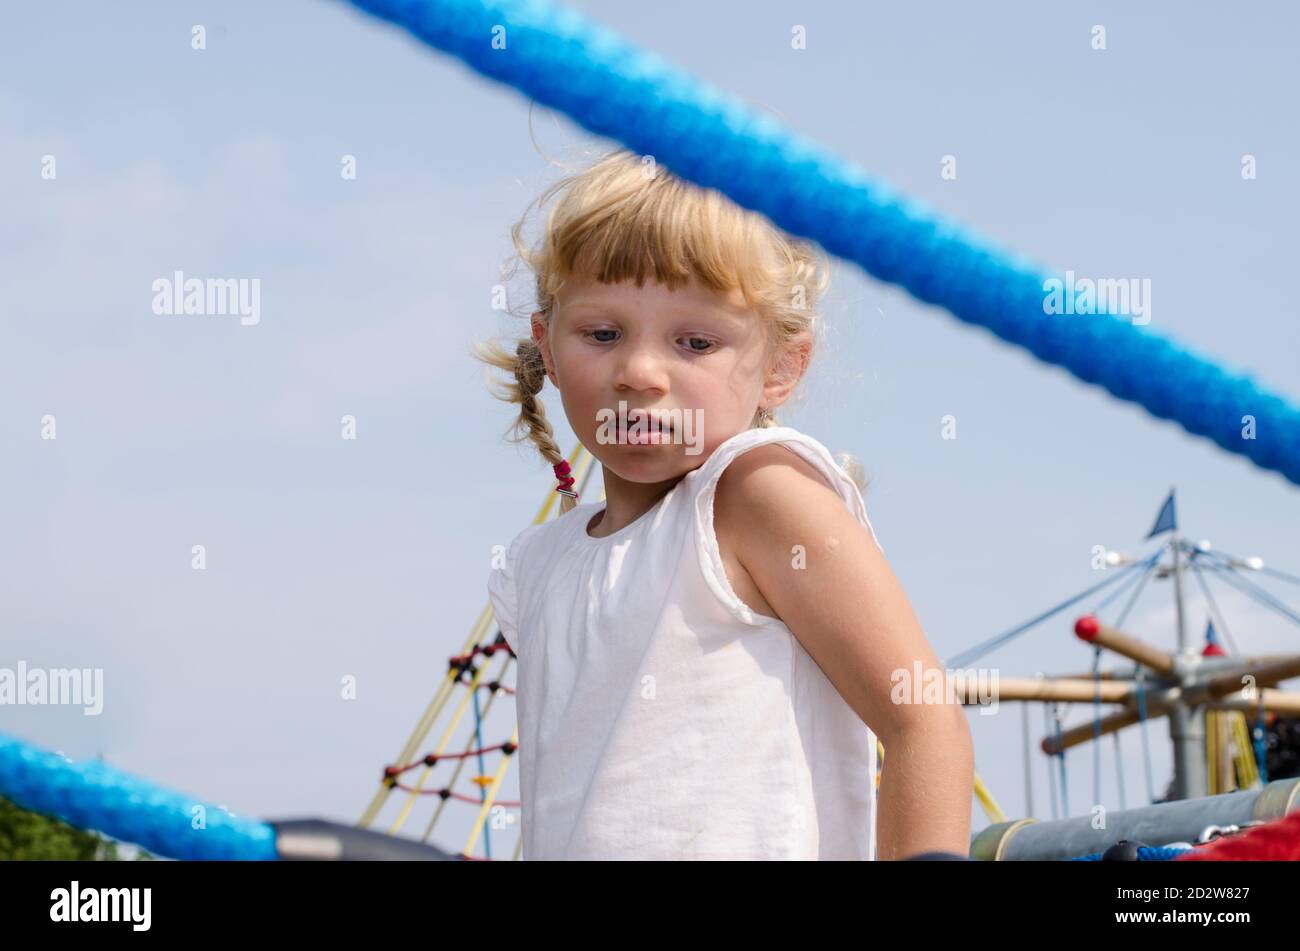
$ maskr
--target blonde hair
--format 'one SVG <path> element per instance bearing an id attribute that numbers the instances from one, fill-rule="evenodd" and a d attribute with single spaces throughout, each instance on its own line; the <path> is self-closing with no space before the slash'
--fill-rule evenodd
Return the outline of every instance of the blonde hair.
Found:
<path id="1" fill-rule="evenodd" d="M 795 341 L 814 342 L 819 322 L 815 305 L 829 282 L 829 259 L 815 246 L 786 234 L 761 215 L 743 209 L 719 192 L 679 179 L 652 158 L 621 149 L 607 154 L 589 168 L 553 183 L 533 204 L 542 205 L 555 195 L 563 193 L 548 215 L 539 248 L 531 248 L 520 238 L 532 204 L 512 228 L 512 240 L 518 255 L 535 275 L 536 308 L 548 321 L 553 314 L 558 293 L 573 276 L 610 284 L 634 279 L 640 288 L 648 276 L 676 291 L 693 277 L 704 286 L 721 293 L 739 289 L 749 307 L 765 322 L 769 355 L 783 355 Z M 494 340 L 474 344 L 475 357 L 509 375 L 497 381 L 496 398 L 520 406 L 519 415 L 507 433 L 512 442 L 531 441 L 552 467 L 565 460 L 539 396 L 547 377 L 541 350 L 531 334 L 504 348 Z M 866 487 L 861 467 L 853 456 L 840 452 L 835 460 L 862 490 Z M 771 411 L 756 415 L 751 427 L 781 426 Z M 577 504 L 572 497 L 563 496 L 560 511 L 567 512 Z"/>

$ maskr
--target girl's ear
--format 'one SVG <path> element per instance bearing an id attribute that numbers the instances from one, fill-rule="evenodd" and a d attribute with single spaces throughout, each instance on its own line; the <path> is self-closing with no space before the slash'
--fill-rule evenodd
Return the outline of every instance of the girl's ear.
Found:
<path id="1" fill-rule="evenodd" d="M 549 321 L 541 311 L 532 313 L 532 323 L 531 327 L 532 337 L 541 352 L 546 371 L 547 377 L 553 385 L 559 388 L 559 383 L 553 369 L 553 362 L 550 350 L 548 336 Z"/>
<path id="2" fill-rule="evenodd" d="M 785 402 L 793 391 L 806 371 L 812 356 L 812 339 L 806 335 L 801 335 L 783 346 L 781 350 L 774 358 L 764 385 L 764 404 L 773 409 Z"/>

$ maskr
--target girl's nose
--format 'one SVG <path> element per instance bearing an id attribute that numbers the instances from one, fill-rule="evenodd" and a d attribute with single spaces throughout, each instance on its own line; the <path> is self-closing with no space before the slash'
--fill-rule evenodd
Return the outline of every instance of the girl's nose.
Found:
<path id="1" fill-rule="evenodd" d="M 666 375 L 663 362 L 660 357 L 649 348 L 639 348 L 640 349 L 626 351 L 617 371 L 618 382 L 638 389 L 653 386 L 662 386 Z"/>

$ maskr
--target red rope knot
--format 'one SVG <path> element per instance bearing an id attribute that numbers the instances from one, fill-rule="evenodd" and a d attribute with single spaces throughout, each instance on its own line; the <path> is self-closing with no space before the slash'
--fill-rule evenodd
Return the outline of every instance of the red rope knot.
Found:
<path id="1" fill-rule="evenodd" d="M 579 498 L 579 494 L 571 490 L 576 480 L 570 474 L 570 469 L 568 461 L 566 460 L 552 467 L 560 483 L 555 490 L 561 494 L 566 495 L 575 499 Z"/>

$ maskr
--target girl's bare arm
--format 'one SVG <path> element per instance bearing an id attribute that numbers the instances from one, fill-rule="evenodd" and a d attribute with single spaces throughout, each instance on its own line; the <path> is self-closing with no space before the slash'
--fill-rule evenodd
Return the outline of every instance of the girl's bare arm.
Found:
<path id="1" fill-rule="evenodd" d="M 914 703 L 911 689 L 894 689 L 912 682 L 918 659 L 924 672 L 943 672 L 894 574 L 869 533 L 813 466 L 776 444 L 751 449 L 731 462 L 721 477 L 715 498 L 715 532 L 722 534 L 755 585 L 853 710 L 880 738 L 886 751 L 878 803 L 877 858 L 895 859 L 931 850 L 968 854 L 973 773 L 973 746 L 964 712 L 944 690 L 945 703 Z"/>

